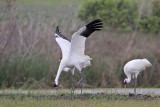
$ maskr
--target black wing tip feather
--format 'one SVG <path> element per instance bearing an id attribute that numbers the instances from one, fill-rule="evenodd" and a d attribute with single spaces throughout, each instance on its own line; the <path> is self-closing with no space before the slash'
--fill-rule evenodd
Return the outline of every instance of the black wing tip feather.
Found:
<path id="1" fill-rule="evenodd" d="M 86 25 L 86 29 L 79 35 L 81 35 L 85 37 L 90 37 L 88 36 L 94 32 L 94 31 L 98 31 L 102 29 L 103 25 L 103 23 L 101 19 L 97 19 L 91 22 Z"/>
<path id="2" fill-rule="evenodd" d="M 59 36 L 60 37 L 69 41 L 66 37 L 62 34 L 61 33 L 59 30 L 59 26 L 56 26 L 56 28 L 55 32 L 58 36 L 55 36 L 58 37 Z"/>
<path id="3" fill-rule="evenodd" d="M 58 35 L 60 33 L 59 30 L 59 26 L 56 26 L 55 34 L 56 33 Z M 55 36 L 57 37 L 59 36 Z"/>

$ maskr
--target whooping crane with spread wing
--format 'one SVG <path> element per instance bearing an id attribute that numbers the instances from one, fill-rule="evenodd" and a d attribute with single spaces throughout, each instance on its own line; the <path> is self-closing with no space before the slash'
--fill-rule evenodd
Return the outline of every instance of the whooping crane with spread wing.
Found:
<path id="1" fill-rule="evenodd" d="M 84 75 L 82 71 L 81 72 L 82 68 L 86 68 L 86 67 L 91 65 L 91 61 L 90 63 L 91 58 L 84 53 L 85 49 L 85 42 L 87 37 L 88 37 L 95 31 L 101 30 L 103 26 L 103 24 L 102 20 L 98 19 L 97 19 L 84 26 L 76 32 L 74 33 L 72 37 L 71 42 L 60 32 L 58 26 L 57 27 L 55 32 L 56 40 L 60 47 L 62 52 L 62 59 L 61 59 L 57 74 L 55 79 L 54 86 L 56 87 L 58 86 L 58 82 L 60 75 L 62 71 L 69 71 L 69 69 L 72 73 L 72 91 L 74 94 L 74 90 L 76 86 L 80 84 L 83 79 Z M 77 69 L 79 72 L 81 77 L 79 81 L 75 87 L 74 84 L 74 77 L 73 79 L 75 69 Z M 81 88 L 81 95 L 82 93 L 82 86 Z"/>
<path id="2" fill-rule="evenodd" d="M 134 80 L 135 78 L 134 88 L 134 92 L 136 96 L 136 91 L 137 81 L 137 77 L 140 72 L 144 70 L 148 67 L 151 67 L 153 65 L 146 59 L 136 59 L 129 61 L 124 67 L 124 72 L 127 77 L 128 78 L 124 79 L 124 82 L 123 82 L 126 88 L 126 84 L 130 83 L 131 79 L 131 76 Z"/>

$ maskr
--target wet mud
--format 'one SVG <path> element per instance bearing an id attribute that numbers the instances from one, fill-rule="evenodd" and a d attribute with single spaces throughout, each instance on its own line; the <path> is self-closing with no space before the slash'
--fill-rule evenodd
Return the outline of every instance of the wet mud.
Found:
<path id="1" fill-rule="evenodd" d="M 103 93 L 91 94 L 87 94 L 87 93 L 80 95 L 82 94 L 73 94 L 75 95 L 66 93 L 63 94 L 64 93 L 57 95 L 31 95 L 15 94 L 17 95 L 13 94 L 0 94 L 0 100 L 1 98 L 5 98 L 14 99 L 12 100 L 18 99 L 23 100 L 27 98 L 28 100 L 28 98 L 40 100 L 46 99 L 49 100 L 64 100 L 62 99 L 69 100 L 75 100 L 73 99 L 82 100 L 88 100 L 92 99 L 103 100 L 103 99 L 110 100 L 160 100 L 160 96 L 156 96 L 146 95 L 139 94 L 135 95 L 131 93 L 127 94 L 107 94 Z"/>

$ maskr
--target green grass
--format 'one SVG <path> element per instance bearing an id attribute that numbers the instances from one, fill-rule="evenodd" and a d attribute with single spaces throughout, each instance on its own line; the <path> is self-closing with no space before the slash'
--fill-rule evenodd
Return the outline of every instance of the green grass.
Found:
<path id="1" fill-rule="evenodd" d="M 100 100 L 50 100 L 46 99 L 42 100 L 29 99 L 29 98 L 24 100 L 16 99 L 10 99 L 2 98 L 4 99 L 0 99 L 0 107 L 159 107 L 160 103 L 160 101 L 156 100 L 148 101 L 137 101 L 133 100 L 123 101 L 118 100 L 116 101 Z"/>
<path id="2" fill-rule="evenodd" d="M 15 34 L 16 35 L 12 35 L 18 39 L 13 39 L 11 43 L 9 43 L 4 52 L 5 56 L 0 56 L 4 58 L 9 59 L 9 61 L 0 60 L 0 86 L 2 89 L 9 88 L 32 89 L 38 89 L 51 88 L 53 83 L 56 76 L 57 71 L 59 63 L 58 59 L 61 53 L 60 49 L 58 45 L 54 39 L 54 32 L 57 25 L 59 25 L 61 32 L 65 35 L 70 39 L 72 34 L 85 24 L 77 18 L 77 9 L 79 5 L 71 5 L 75 3 L 79 4 L 82 0 L 69 0 L 65 1 L 59 0 L 17 0 L 17 4 L 20 3 L 29 4 L 27 5 L 15 5 L 14 15 L 13 22 L 15 21 L 17 27 L 16 28 L 11 24 L 11 28 L 15 28 Z M 125 50 L 124 46 L 127 46 L 129 39 L 132 34 L 117 34 L 113 32 L 98 32 L 93 34 L 86 43 L 86 54 L 91 56 L 93 60 L 92 62 L 92 66 L 85 69 L 83 71 L 85 75 L 83 82 L 84 85 L 94 87 L 123 87 L 122 83 L 125 76 L 122 69 L 121 69 L 125 62 L 130 60 L 125 57 L 123 57 Z M 140 75 L 138 83 L 138 87 L 153 87 L 155 84 L 157 88 L 159 85 L 159 77 L 160 73 L 154 73 L 159 70 L 158 64 L 159 65 L 158 61 L 160 57 L 159 55 L 158 48 L 159 38 L 149 38 L 150 34 L 146 35 L 137 34 L 135 39 L 136 43 L 131 50 L 131 58 L 142 58 L 144 57 L 152 59 L 153 68 L 151 72 L 142 72 L 142 75 Z M 61 87 L 67 88 L 71 88 L 71 76 L 70 72 L 66 73 L 62 72 L 59 82 Z M 6 9 L 4 7 L 4 16 L 0 17 L 1 21 L 0 25 L 0 29 L 6 29 L 6 28 L 11 20 L 9 15 L 10 11 L 6 14 L 7 6 Z M 18 28 L 22 31 L 22 37 L 24 37 L 24 42 L 20 47 L 20 37 Z M 9 38 L 8 34 L 4 32 L 1 33 L 2 38 Z M 75 73 L 75 79 L 77 83 L 79 79 L 79 75 L 77 71 Z M 34 50 L 30 49 L 34 40 L 38 41 L 33 49 Z M 28 56 L 21 62 L 22 58 L 18 56 L 24 56 L 26 52 Z M 1 46 L 7 43 L 7 39 L 2 40 Z M 127 87 L 133 87 L 132 83 Z M 51 6 L 56 3 L 58 5 Z M 9 27 L 7 31 L 11 31 Z M 62 4 L 68 4 L 66 5 L 60 5 Z M 105 49 L 101 48 L 105 47 Z"/>

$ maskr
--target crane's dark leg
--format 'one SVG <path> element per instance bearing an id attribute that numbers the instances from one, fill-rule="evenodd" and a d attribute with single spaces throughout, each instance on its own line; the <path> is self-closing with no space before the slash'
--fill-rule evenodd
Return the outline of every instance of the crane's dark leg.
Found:
<path id="1" fill-rule="evenodd" d="M 74 79 L 74 72 L 75 68 L 73 68 L 72 70 L 71 68 L 72 78 L 72 85 L 71 94 L 71 98 L 74 93 L 75 88 Z"/>
<path id="2" fill-rule="evenodd" d="M 83 88 L 82 84 L 83 83 L 81 83 L 84 77 L 84 75 L 81 71 L 81 82 L 80 81 L 81 85 L 81 96 L 82 94 L 82 86 Z"/>
<path id="3" fill-rule="evenodd" d="M 137 82 L 137 78 L 134 74 L 135 83 L 134 84 L 134 93 L 136 96 L 136 90 Z"/>
<path id="4" fill-rule="evenodd" d="M 74 84 L 74 75 L 72 75 L 72 86 L 71 95 L 74 94 L 75 87 Z"/>
<path id="5" fill-rule="evenodd" d="M 76 87 L 81 83 L 84 77 L 84 76 L 83 72 L 79 71 L 80 73 L 80 75 L 81 77 L 79 81 L 76 85 Z M 82 93 L 82 83 L 81 85 L 81 95 Z"/>

